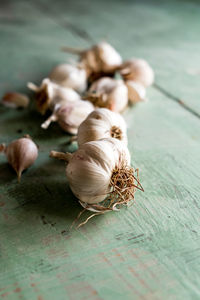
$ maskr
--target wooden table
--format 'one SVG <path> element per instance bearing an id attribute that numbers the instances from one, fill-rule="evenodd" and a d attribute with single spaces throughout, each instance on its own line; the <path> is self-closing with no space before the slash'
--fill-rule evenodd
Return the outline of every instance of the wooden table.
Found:
<path id="1" fill-rule="evenodd" d="M 105 1 L 82 1 L 24 0 L 14 1 L 0 0 L 0 90 L 1 96 L 8 91 L 16 91 L 29 93 L 26 87 L 27 81 L 40 82 L 55 64 L 76 58 L 60 51 L 60 47 L 65 45 L 83 48 L 104 39 L 114 45 L 122 55 L 124 59 L 132 56 L 145 58 L 154 68 L 156 75 L 156 85 L 148 89 L 149 102 L 128 109 L 124 115 L 128 124 L 129 148 L 132 154 L 132 165 L 139 168 L 141 180 L 145 192 L 136 192 L 136 203 L 132 207 L 94 218 L 85 226 L 69 231 L 71 224 L 81 210 L 80 206 L 67 185 L 64 164 L 49 158 L 49 150 L 73 151 L 78 147 L 74 144 L 68 147 L 66 143 L 70 137 L 61 131 L 55 123 L 46 131 L 41 129 L 39 124 L 45 119 L 36 112 L 33 104 L 26 110 L 13 110 L 0 106 L 0 142 L 8 142 L 28 132 L 40 146 L 39 157 L 34 165 L 24 173 L 19 185 L 13 171 L 8 165 L 4 156 L 0 157 L 0 299 L 52 300 L 81 299 L 200 299 L 200 230 L 199 226 L 200 204 L 200 35 L 200 3 L 196 1 Z"/>

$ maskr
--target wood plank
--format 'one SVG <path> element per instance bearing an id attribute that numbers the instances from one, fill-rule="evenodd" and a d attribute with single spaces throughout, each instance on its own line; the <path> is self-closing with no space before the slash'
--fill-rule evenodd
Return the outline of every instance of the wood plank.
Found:
<path id="1" fill-rule="evenodd" d="M 120 52 L 124 58 L 130 58 L 131 56 L 140 57 L 147 59 L 153 67 L 155 71 L 157 84 L 200 114 L 199 88 L 200 70 L 200 57 L 199 59 L 200 45 L 199 39 L 200 31 L 200 25 L 199 21 L 200 7 L 198 1 L 182 1 L 178 0 L 164 1 L 124 1 L 123 4 L 119 1 L 83 1 L 69 2 L 65 9 L 65 1 L 61 1 L 59 7 L 55 1 L 50 8 L 47 0 L 41 0 L 42 4 L 49 7 L 49 10 L 53 17 L 59 16 L 60 23 L 70 22 L 79 28 L 86 31 L 97 42 L 101 39 L 105 39 L 112 43 Z"/>
<path id="2" fill-rule="evenodd" d="M 0 299 L 35 299 L 39 300 L 72 299 L 199 299 L 200 292 L 199 283 L 200 248 L 199 233 L 199 201 L 200 135 L 199 120 L 153 88 L 148 89 L 149 103 L 128 109 L 124 116 L 128 123 L 129 148 L 132 154 L 132 164 L 140 169 L 140 178 L 146 192 L 136 192 L 136 204 L 117 213 L 112 213 L 92 219 L 86 226 L 69 231 L 70 226 L 81 209 L 68 187 L 64 173 L 64 165 L 48 157 L 50 149 L 67 150 L 75 150 L 77 145 L 65 146 L 69 136 L 63 133 L 56 124 L 45 131 L 39 127 L 43 119 L 31 106 L 29 110 L 9 110 L 0 106 L 0 142 L 8 142 L 27 132 L 31 134 L 40 147 L 40 155 L 35 164 L 23 174 L 21 184 L 18 184 L 14 173 L 8 166 L 4 157 L 0 157 Z M 27 80 L 40 80 L 54 64 L 68 57 L 57 50 L 65 39 L 71 45 L 87 45 L 87 41 L 63 26 L 65 12 L 69 22 L 81 26 L 98 39 L 108 31 L 109 38 L 126 57 L 131 49 L 122 42 L 127 38 L 122 33 L 117 35 L 118 23 L 115 16 L 120 13 L 125 20 L 125 11 L 133 5 L 128 0 L 125 6 L 116 1 L 116 7 L 108 3 L 99 23 L 104 2 L 91 4 L 85 8 L 85 4 L 78 2 L 76 8 L 73 3 L 60 2 L 59 8 L 51 2 L 51 9 L 55 10 L 56 23 L 50 13 L 45 11 L 43 1 L 28 2 L 18 1 L 5 4 L 0 19 L 7 20 L 0 28 L 0 32 L 3 42 L 0 49 L 3 66 L 1 76 L 1 94 L 8 89 L 25 90 L 24 86 Z M 150 10 L 148 2 L 145 5 L 135 4 L 135 17 L 138 21 L 138 13 L 148 12 L 155 16 L 156 6 Z M 136 53 L 143 53 L 150 62 L 153 54 L 142 42 L 134 46 Z M 127 18 L 131 23 L 134 18 L 130 9 Z M 161 17 L 155 20 L 154 27 L 160 22 L 164 29 Z M 154 41 L 152 35 L 148 42 L 149 46 Z M 162 75 L 160 71 L 156 78 L 161 81 Z M 145 27 L 141 27 L 140 32 L 145 33 Z M 17 46 L 13 49 L 13 38 Z M 149 33 L 153 32 L 153 28 L 149 28 Z M 13 25 L 13 11 L 15 20 Z"/>

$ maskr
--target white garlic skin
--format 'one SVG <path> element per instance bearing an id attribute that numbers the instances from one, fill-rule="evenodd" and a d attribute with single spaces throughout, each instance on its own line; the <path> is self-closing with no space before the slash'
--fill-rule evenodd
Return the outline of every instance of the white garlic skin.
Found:
<path id="1" fill-rule="evenodd" d="M 89 72 L 93 72 L 99 73 L 97 72 L 111 73 L 122 64 L 122 59 L 120 55 L 109 43 L 105 42 L 101 42 L 87 50 L 83 52 L 82 58 L 81 59 L 81 63 L 86 66 Z"/>
<path id="2" fill-rule="evenodd" d="M 120 73 L 122 77 L 126 80 L 131 80 L 136 81 L 140 83 L 145 87 L 147 87 L 153 84 L 154 80 L 154 72 L 153 70 L 148 63 L 148 62 L 142 59 L 131 59 L 127 61 L 126 61 L 121 65 L 120 69 L 121 69 Z"/>
<path id="3" fill-rule="evenodd" d="M 103 95 L 103 98 L 105 102 L 105 107 L 106 107 L 115 112 L 121 112 L 127 107 L 128 103 L 128 90 L 125 84 L 122 80 L 116 80 L 109 77 L 103 77 L 94 82 L 91 86 L 89 90 L 89 93 L 100 95 Z"/>
<path id="4" fill-rule="evenodd" d="M 87 87 L 87 75 L 85 70 L 76 66 L 68 64 L 60 64 L 53 69 L 50 74 L 49 77 L 52 81 L 64 87 L 72 88 L 73 89 L 79 93 L 81 93 L 85 91 Z"/>
<path id="5" fill-rule="evenodd" d="M 134 80 L 127 80 L 125 83 L 128 89 L 128 98 L 131 103 L 144 102 L 145 102 L 148 100 L 144 97 L 146 97 L 146 90 L 144 86 L 141 83 L 133 81 Z"/>
<path id="6" fill-rule="evenodd" d="M 80 125 L 78 129 L 77 140 L 79 146 L 87 142 L 99 140 L 103 138 L 113 138 L 115 127 L 119 132 L 120 130 L 120 137 L 115 137 L 117 138 L 126 145 L 127 145 L 128 142 L 127 137 L 127 130 L 125 121 L 123 117 L 118 113 L 113 112 L 105 108 L 98 108 L 88 115 L 88 116 Z"/>
<path id="7" fill-rule="evenodd" d="M 75 101 L 80 100 L 80 96 L 77 92 L 70 88 L 64 87 L 61 86 L 52 81 L 48 78 L 44 78 L 46 79 L 43 79 L 41 84 L 39 87 L 31 83 L 28 83 L 28 87 L 32 90 L 33 90 L 37 93 L 39 93 L 45 90 L 48 98 L 49 100 L 48 107 L 50 110 L 54 110 L 55 105 L 60 105 L 67 102 L 71 102 Z"/>
<path id="8" fill-rule="evenodd" d="M 66 168 L 66 173 L 70 187 L 75 196 L 80 200 L 86 203 L 91 204 L 98 203 L 104 200 L 107 196 L 110 191 L 110 183 L 113 170 L 123 162 L 129 165 L 130 163 L 130 156 L 129 152 L 127 148 L 124 144 L 119 141 L 115 139 L 108 138 L 96 141 L 92 141 L 81 145 L 79 149 L 73 154 Z"/>
<path id="9" fill-rule="evenodd" d="M 18 176 L 18 180 L 20 181 L 21 175 L 22 172 L 33 164 L 37 158 L 38 154 L 38 149 L 36 145 L 30 138 L 24 137 L 11 142 L 5 149 L 5 154 L 9 163 L 13 168 L 16 172 Z"/>

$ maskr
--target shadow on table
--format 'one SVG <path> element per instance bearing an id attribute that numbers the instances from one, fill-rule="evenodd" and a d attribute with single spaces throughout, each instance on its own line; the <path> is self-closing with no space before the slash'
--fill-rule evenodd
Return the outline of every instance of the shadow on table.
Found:
<path id="1" fill-rule="evenodd" d="M 78 202 L 77 198 L 72 193 L 68 185 L 65 173 L 65 167 L 63 166 L 63 162 L 57 161 L 52 159 L 37 169 L 28 171 L 24 174 L 22 176 L 21 182 L 13 185 L 7 191 L 9 198 L 13 199 L 17 204 L 14 209 L 17 216 L 19 211 L 19 218 L 23 217 L 24 222 L 30 223 L 30 219 L 37 219 L 39 217 L 43 225 L 49 225 L 60 231 L 61 235 L 67 235 L 72 224 L 83 209 Z M 86 219 L 92 213 L 85 211 L 82 218 L 78 219 L 74 228 Z M 64 229 L 59 228 L 63 228 L 62 224 L 65 224 Z"/>

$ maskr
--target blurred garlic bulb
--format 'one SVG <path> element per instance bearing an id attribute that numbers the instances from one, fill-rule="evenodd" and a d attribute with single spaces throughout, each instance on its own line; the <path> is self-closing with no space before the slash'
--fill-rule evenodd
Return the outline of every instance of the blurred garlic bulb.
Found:
<path id="1" fill-rule="evenodd" d="M 87 75 L 85 70 L 76 66 L 68 64 L 60 64 L 53 69 L 50 74 L 49 77 L 52 81 L 64 87 L 68 87 L 73 89 L 80 93 L 84 92 L 86 90 L 87 86 Z"/>
<path id="2" fill-rule="evenodd" d="M 77 140 L 79 146 L 87 142 L 92 141 L 98 140 L 104 138 L 114 138 L 119 140 L 125 144 L 126 146 L 127 144 L 126 124 L 123 118 L 120 114 L 113 112 L 105 108 L 99 108 L 94 111 L 88 115 L 88 117 L 81 124 L 78 129 Z"/>
<path id="3" fill-rule="evenodd" d="M 47 129 L 51 122 L 58 122 L 58 123 L 63 130 L 69 133 L 73 134 L 77 134 L 77 131 L 79 126 L 94 109 L 94 106 L 88 101 L 79 100 L 72 102 L 68 102 L 62 105 L 57 108 L 56 105 L 53 114 L 40 126 L 44 129 Z"/>
<path id="4" fill-rule="evenodd" d="M 53 82 L 48 78 L 45 78 L 39 87 L 32 83 L 28 82 L 28 87 L 35 92 L 36 92 L 36 102 L 38 111 L 42 114 L 46 114 L 45 113 L 48 109 L 53 110 L 56 104 L 57 105 L 66 102 L 72 102 L 80 99 L 80 95 L 72 89 L 70 88 L 63 87 Z"/>
<path id="5" fill-rule="evenodd" d="M 12 142 L 7 146 L 3 144 L 0 145 L 0 152 L 4 152 L 10 165 L 11 165 L 16 172 L 18 177 L 18 181 L 20 181 L 22 172 L 33 164 L 36 159 L 38 155 L 38 149 L 36 145 L 31 139 L 29 135 L 25 135 L 25 136 Z"/>
<path id="6" fill-rule="evenodd" d="M 125 83 L 128 89 L 128 98 L 131 103 L 135 103 L 143 101 L 147 101 L 146 97 L 145 99 L 146 94 L 146 90 L 144 86 L 141 83 L 133 81 L 134 80 L 127 80 Z"/>
<path id="7" fill-rule="evenodd" d="M 94 45 L 90 48 L 82 51 L 67 47 L 64 47 L 63 50 L 69 52 L 75 53 L 80 55 L 80 65 L 86 69 L 88 76 L 92 77 L 92 81 L 101 77 L 104 75 L 109 74 L 111 75 L 115 73 L 116 69 L 121 65 L 122 61 L 122 59 L 120 55 L 109 43 L 105 42 L 101 42 L 95 45 Z M 90 78 L 89 81 L 91 81 Z"/>
<path id="8" fill-rule="evenodd" d="M 50 156 L 56 158 L 65 160 L 67 162 L 66 173 L 70 187 L 75 196 L 79 199 L 81 204 L 87 209 L 95 209 L 98 211 L 115 210 L 117 205 L 126 204 L 134 198 L 134 191 L 137 186 L 133 168 L 130 167 L 130 155 L 126 146 L 117 139 L 109 138 L 96 141 L 92 141 L 81 145 L 77 151 L 72 154 L 70 153 L 62 153 L 51 151 Z M 104 204 L 99 202 L 106 200 Z"/>
<path id="9" fill-rule="evenodd" d="M 97 107 L 104 107 L 116 112 L 120 112 L 124 110 L 126 107 L 128 103 L 128 91 L 126 86 L 122 80 L 116 80 L 109 77 L 103 77 L 92 84 L 88 92 L 85 97 L 86 99 L 90 101 Z"/>
<path id="10" fill-rule="evenodd" d="M 145 60 L 141 59 L 132 59 L 127 61 L 126 61 L 121 65 L 120 69 L 120 73 L 124 80 L 131 80 L 136 81 L 140 83 L 145 87 L 152 85 L 154 81 L 154 74 L 153 70 L 150 66 Z"/>

